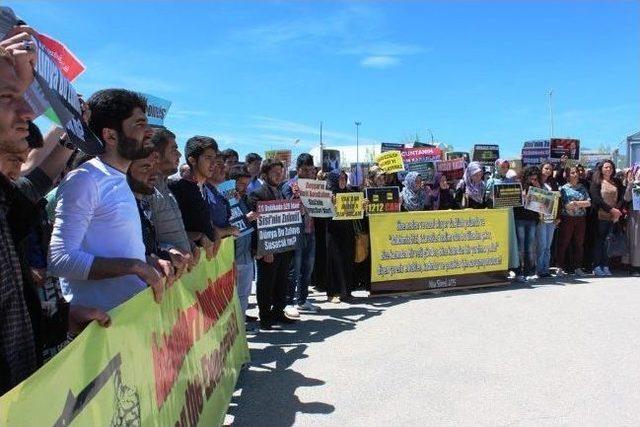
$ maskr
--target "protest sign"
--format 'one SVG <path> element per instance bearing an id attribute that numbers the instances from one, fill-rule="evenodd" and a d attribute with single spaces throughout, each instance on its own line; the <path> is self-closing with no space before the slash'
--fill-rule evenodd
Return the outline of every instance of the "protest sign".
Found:
<path id="1" fill-rule="evenodd" d="M 640 184 L 636 183 L 633 184 L 632 193 L 632 209 L 635 211 L 640 211 Z"/>
<path id="2" fill-rule="evenodd" d="M 332 200 L 332 192 L 326 189 L 326 181 L 313 180 L 307 179 L 298 179 L 297 183 L 300 194 L 300 199 L 302 203 L 311 217 L 330 218 L 334 216 L 335 212 Z"/>
<path id="3" fill-rule="evenodd" d="M 404 164 L 402 158 L 401 152 L 396 150 L 384 152 L 376 156 L 375 160 L 379 167 L 386 173 L 393 173 L 397 172 L 404 171 Z"/>
<path id="4" fill-rule="evenodd" d="M 493 208 L 512 207 L 518 207 L 522 206 L 522 185 L 519 183 L 499 183 L 493 185 Z"/>
<path id="5" fill-rule="evenodd" d="M 85 67 L 77 57 L 62 43 L 45 34 L 39 33 L 36 36 L 42 43 L 45 50 L 52 58 L 56 60 L 58 67 L 69 81 L 73 81 L 81 74 L 85 71 Z"/>
<path id="6" fill-rule="evenodd" d="M 508 209 L 492 209 L 490 210 L 419 211 L 369 216 L 371 247 L 371 270 L 372 292 L 377 290 L 375 282 L 396 281 L 410 279 L 422 279 L 419 285 L 424 289 L 454 287 L 456 283 L 452 283 L 445 277 L 507 270 L 509 254 Z M 445 279 L 431 282 L 425 279 L 441 277 Z M 400 283 L 396 290 L 403 289 Z"/>
<path id="7" fill-rule="evenodd" d="M 368 200 L 368 206 L 367 210 L 369 214 L 376 214 L 392 212 L 399 212 L 400 210 L 399 187 L 373 187 L 365 189 L 365 195 Z"/>
<path id="8" fill-rule="evenodd" d="M 42 41 L 38 37 L 33 37 L 37 57 L 35 71 L 35 80 L 30 89 L 30 99 L 39 98 L 39 104 L 47 109 L 51 108 L 50 112 L 56 122 L 64 128 L 68 136 L 70 142 L 86 153 L 94 155 L 100 154 L 105 150 L 102 142 L 89 128 L 82 119 L 82 113 L 77 93 L 63 72 L 58 67 L 58 62 L 49 55 Z M 10 8 L 0 7 L 0 37 L 4 36 L 8 30 L 18 23 L 16 16 Z M 39 88 L 32 88 L 35 84 Z M 42 105 L 48 102 L 48 106 Z M 42 113 L 41 109 L 38 113 Z"/>
<path id="9" fill-rule="evenodd" d="M 371 167 L 371 163 L 367 162 L 362 162 L 358 163 L 350 163 L 349 182 L 350 186 L 360 187 L 364 185 L 364 181 L 368 175 L 369 171 Z"/>
<path id="10" fill-rule="evenodd" d="M 364 196 L 362 192 L 351 192 L 349 193 L 338 193 L 335 195 L 336 201 L 336 214 L 333 220 L 352 220 L 363 219 L 364 213 Z"/>
<path id="11" fill-rule="evenodd" d="M 474 145 L 473 154 L 473 161 L 477 161 L 487 165 L 493 166 L 495 162 L 499 157 L 499 145 Z"/>
<path id="12" fill-rule="evenodd" d="M 535 166 L 539 166 L 550 158 L 550 140 L 532 140 L 530 141 L 525 141 L 521 153 L 522 167 Z"/>
<path id="13" fill-rule="evenodd" d="M 339 150 L 327 149 L 322 149 L 322 172 L 340 171 L 341 158 Z"/>
<path id="14" fill-rule="evenodd" d="M 169 109 L 171 105 L 171 101 L 166 100 L 155 96 L 139 92 L 138 93 L 145 99 L 147 103 L 147 113 L 148 122 L 151 127 L 164 127 L 164 120 Z"/>
<path id="15" fill-rule="evenodd" d="M 553 212 L 555 196 L 553 191 L 549 191 L 538 187 L 530 186 L 525 198 L 525 202 L 524 206 L 526 209 L 541 213 L 542 214 L 551 215 Z"/>
<path id="16" fill-rule="evenodd" d="M 422 147 L 436 147 L 435 145 L 421 142 L 419 141 L 415 141 L 413 144 L 414 149 L 415 148 Z"/>
<path id="17" fill-rule="evenodd" d="M 464 173 L 465 161 L 461 158 L 457 158 L 459 159 L 448 160 L 435 163 L 437 173 L 440 173 L 446 177 L 448 181 L 451 181 L 463 178 Z"/>
<path id="18" fill-rule="evenodd" d="M 0 398 L 0 426 L 63 426 L 76 425 L 147 426 L 222 425 L 242 366 L 249 359 L 244 320 L 236 292 L 234 266 L 234 244 L 232 239 L 224 239 L 215 258 L 208 262 L 203 255 L 197 266 L 166 290 L 160 304 L 155 303 L 150 288 L 109 312 L 113 324 L 105 329 L 93 322 L 64 349 L 25 381 Z"/>
<path id="19" fill-rule="evenodd" d="M 455 151 L 451 151 L 453 152 L 446 152 L 445 155 L 446 160 L 451 160 L 463 158 L 466 163 L 470 163 L 470 158 L 469 153 L 465 152 Z"/>
<path id="20" fill-rule="evenodd" d="M 580 141 L 576 139 L 569 139 L 551 138 L 550 143 L 550 159 L 559 159 L 566 155 L 570 160 L 578 160 L 580 155 Z"/>
<path id="21" fill-rule="evenodd" d="M 400 143 L 383 143 L 385 142 L 381 143 L 381 153 L 389 151 L 400 151 L 405 148 L 404 144 Z"/>
<path id="22" fill-rule="evenodd" d="M 236 238 L 242 237 L 253 232 L 253 228 L 239 206 L 239 200 L 235 197 L 236 193 L 235 182 L 234 180 L 228 180 L 221 183 L 216 186 L 217 190 L 229 201 L 231 212 L 231 216 L 229 221 L 231 225 L 237 227 L 241 233 Z"/>
<path id="23" fill-rule="evenodd" d="M 257 222 L 258 243 L 257 252 L 259 256 L 289 251 L 295 249 L 296 244 L 301 231 L 302 220 L 301 216 L 299 200 L 275 200 L 271 201 L 260 201 L 256 204 L 259 215 Z"/>
<path id="24" fill-rule="evenodd" d="M 601 163 L 611 158 L 612 157 L 610 153 L 592 152 L 581 152 L 579 161 L 582 166 L 589 169 L 595 169 L 598 163 Z"/>
<path id="25" fill-rule="evenodd" d="M 421 148 L 405 148 L 401 150 L 402 158 L 406 165 L 408 163 L 418 162 L 427 160 L 430 161 L 442 161 L 442 152 L 439 148 L 435 147 L 423 147 Z"/>

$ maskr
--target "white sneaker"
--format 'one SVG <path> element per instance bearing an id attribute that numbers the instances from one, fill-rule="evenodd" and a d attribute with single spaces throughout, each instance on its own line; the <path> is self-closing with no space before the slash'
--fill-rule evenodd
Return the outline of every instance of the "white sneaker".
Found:
<path id="1" fill-rule="evenodd" d="M 525 277 L 527 281 L 531 281 L 534 282 L 538 280 L 539 278 L 540 277 L 536 274 L 533 275 Z"/>
<path id="2" fill-rule="evenodd" d="M 567 274 L 564 270 L 560 269 L 558 269 L 555 275 L 557 277 L 563 277 L 567 276 Z"/>
<path id="3" fill-rule="evenodd" d="M 600 277 L 605 276 L 605 274 L 603 270 L 600 266 L 598 266 L 594 268 L 593 273 L 595 276 L 599 276 Z"/>
<path id="4" fill-rule="evenodd" d="M 318 312 L 321 309 L 308 301 L 301 305 L 297 305 L 296 308 L 300 311 Z"/>
<path id="5" fill-rule="evenodd" d="M 609 268 L 609 267 L 604 266 L 606 267 L 603 267 L 603 270 L 604 276 L 612 276 L 612 274 Z"/>
<path id="6" fill-rule="evenodd" d="M 580 268 L 576 268 L 575 271 L 575 275 L 581 277 L 583 277 L 587 275 L 587 274 L 584 270 Z"/>
<path id="7" fill-rule="evenodd" d="M 294 318 L 299 318 L 300 316 L 300 314 L 296 307 L 292 305 L 287 305 L 284 310 L 284 312 L 287 317 Z"/>

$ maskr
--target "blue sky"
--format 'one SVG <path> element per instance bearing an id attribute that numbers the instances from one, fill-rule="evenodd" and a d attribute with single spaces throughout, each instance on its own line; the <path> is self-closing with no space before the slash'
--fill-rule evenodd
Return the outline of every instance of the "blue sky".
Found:
<path id="1" fill-rule="evenodd" d="M 516 156 L 525 140 L 549 137 L 548 90 L 554 89 L 555 135 L 580 138 L 584 146 L 595 148 L 604 143 L 615 147 L 626 136 L 640 130 L 640 31 L 638 25 L 640 2 L 396 2 L 148 2 L 11 2 L 16 13 L 40 31 L 65 42 L 88 69 L 74 84 L 85 96 L 103 87 L 123 87 L 148 93 L 173 101 L 165 124 L 177 133 L 181 143 L 194 134 L 215 136 L 222 148 L 232 147 L 241 153 L 293 147 L 297 153 L 318 144 L 320 120 L 324 122 L 324 141 L 329 145 L 355 144 L 355 120 L 361 121 L 361 144 L 406 141 L 417 133 L 422 141 L 430 138 L 428 128 L 437 140 L 452 144 L 457 150 L 468 150 L 476 143 L 499 143 L 505 156 Z"/>

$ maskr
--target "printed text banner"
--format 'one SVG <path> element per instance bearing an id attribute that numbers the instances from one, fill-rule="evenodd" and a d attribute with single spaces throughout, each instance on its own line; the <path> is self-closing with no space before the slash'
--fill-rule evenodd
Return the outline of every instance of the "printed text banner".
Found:
<path id="1" fill-rule="evenodd" d="M 371 246 L 372 282 L 380 282 L 392 280 L 416 279 L 507 270 L 509 253 L 508 224 L 508 209 L 478 210 L 468 210 L 451 211 L 426 211 L 373 215 L 369 216 Z"/>
<path id="2" fill-rule="evenodd" d="M 243 318 L 235 291 L 233 239 L 225 239 L 216 257 L 211 261 L 202 260 L 194 270 L 168 289 L 161 304 L 154 303 L 151 290 L 146 290 L 126 303 L 111 311 L 112 324 L 108 329 L 92 324 L 65 349 L 33 375 L 0 399 L 0 425 L 5 426 L 127 426 L 131 425 L 156 426 L 221 425 L 230 402 L 241 366 L 249 360 Z"/>

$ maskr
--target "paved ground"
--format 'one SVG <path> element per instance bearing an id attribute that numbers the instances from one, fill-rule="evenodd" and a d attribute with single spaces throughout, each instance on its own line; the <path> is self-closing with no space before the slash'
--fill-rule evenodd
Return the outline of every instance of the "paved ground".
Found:
<path id="1" fill-rule="evenodd" d="M 321 303 L 323 310 L 319 315 L 308 315 L 287 330 L 263 332 L 249 338 L 253 366 L 242 374 L 226 422 L 239 426 L 329 425 L 334 426 L 429 425 L 640 425 L 640 278 L 613 278 L 568 279 L 560 283 L 542 282 L 536 285 L 407 297 L 361 298 L 354 305 Z M 318 301 L 326 300 L 317 294 Z"/>

